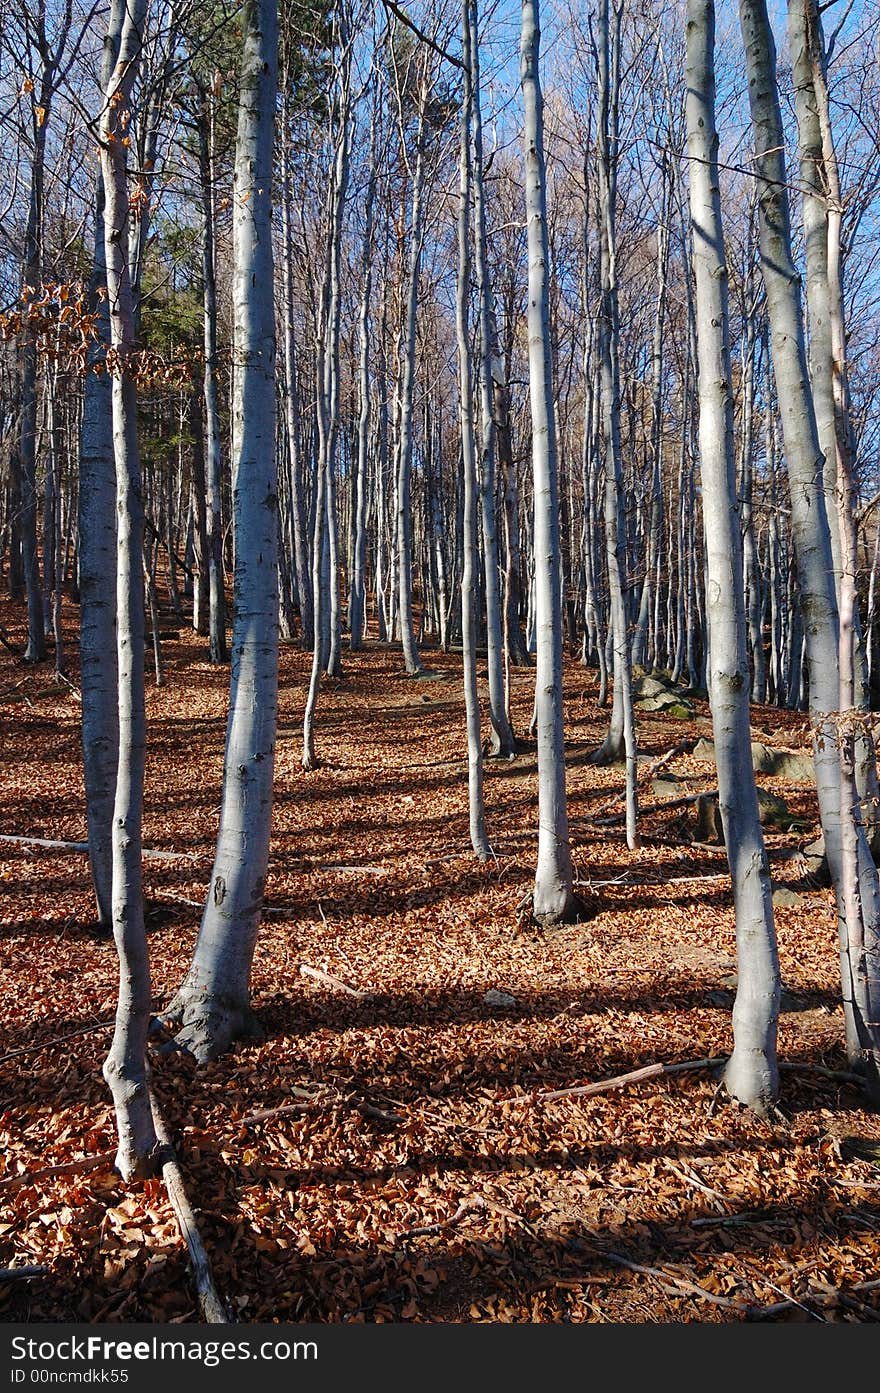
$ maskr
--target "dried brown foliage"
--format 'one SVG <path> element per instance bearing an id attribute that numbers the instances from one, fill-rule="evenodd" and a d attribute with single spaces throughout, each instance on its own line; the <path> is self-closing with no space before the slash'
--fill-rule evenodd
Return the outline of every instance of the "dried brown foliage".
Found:
<path id="1" fill-rule="evenodd" d="M 156 1090 L 174 1133 L 219 1290 L 241 1321 L 658 1321 L 774 1319 L 877 1320 L 878 1170 L 840 1146 L 843 1135 L 880 1136 L 854 1087 L 817 1076 L 785 1074 L 781 1116 L 765 1122 L 718 1099 L 713 1077 L 689 1073 L 590 1098 L 538 1101 L 532 1093 L 612 1076 L 654 1061 L 723 1055 L 729 1049 L 735 929 L 722 849 L 693 846 L 680 809 L 647 820 L 641 850 L 628 853 L 620 831 L 588 820 L 622 786 L 622 772 L 586 763 L 604 728 L 591 674 L 570 663 L 565 683 L 575 864 L 595 917 L 554 934 L 521 922 L 515 909 L 531 882 L 535 841 L 535 755 L 487 767 L 487 820 L 497 859 L 483 868 L 469 855 L 459 659 L 427 653 L 443 679 L 419 684 L 404 678 L 398 652 L 370 645 L 322 695 L 317 735 L 323 767 L 306 775 L 298 762 L 309 659 L 297 649 L 284 649 L 268 917 L 257 948 L 253 992 L 268 1037 L 199 1070 L 179 1052 L 154 1059 Z M 82 1173 L 31 1174 L 113 1149 L 112 1112 L 99 1071 L 108 1036 L 100 1030 L 0 1061 L 0 1264 L 47 1263 L 48 1277 L 0 1287 L 0 1319 L 193 1320 L 196 1313 L 185 1257 L 160 1181 L 125 1188 L 106 1162 Z M 219 804 L 228 675 L 203 661 L 203 642 L 185 632 L 165 645 L 167 686 L 150 692 L 145 845 L 186 855 L 146 864 L 155 992 L 165 1001 L 186 969 L 211 861 Z M 85 856 L 0 843 L 0 953 L 4 983 L 0 1056 L 109 1020 L 115 1001 L 115 951 L 88 932 L 93 913 Z M 85 838 L 76 694 L 0 654 L 0 712 L 4 721 L 0 832 L 74 840 Z M 845 1069 L 831 892 L 799 885 L 803 906 L 776 911 L 786 994 L 781 1057 Z M 708 725 L 704 706 L 696 723 L 641 719 L 641 747 L 650 760 Z M 803 718 L 756 712 L 763 740 L 797 745 Z M 690 791 L 712 787 L 713 768 L 685 755 L 675 762 Z M 531 715 L 531 674 L 513 673 L 517 730 Z M 816 816 L 811 791 L 772 783 L 799 816 Z M 359 998 L 299 969 L 303 963 L 365 994 Z M 513 1008 L 485 1004 L 492 987 L 516 998 Z M 795 833 L 770 835 L 771 853 L 798 844 Z M 17 637 L 24 617 L 6 605 L 2 622 Z M 246 1124 L 241 1120 L 271 1107 L 284 1112 Z"/>

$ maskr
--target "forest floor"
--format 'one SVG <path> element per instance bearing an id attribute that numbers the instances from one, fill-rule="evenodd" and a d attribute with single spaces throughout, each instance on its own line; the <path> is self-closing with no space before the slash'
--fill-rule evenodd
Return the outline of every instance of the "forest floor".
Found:
<path id="1" fill-rule="evenodd" d="M 857 1086 L 810 1070 L 784 1072 L 780 1112 L 764 1121 L 728 1101 L 709 1070 L 651 1079 L 592 1097 L 540 1098 L 540 1092 L 601 1080 L 650 1064 L 723 1056 L 730 1050 L 735 953 L 733 912 L 723 847 L 694 845 L 689 807 L 645 816 L 641 849 L 627 851 L 621 826 L 590 821 L 621 811 L 622 772 L 586 763 L 605 731 L 593 673 L 568 662 L 565 695 L 572 847 L 589 920 L 545 933 L 516 914 L 532 883 L 536 837 L 535 749 L 512 762 L 487 764 L 487 822 L 496 858 L 483 867 L 469 853 L 460 657 L 426 650 L 436 681 L 407 680 L 397 650 L 372 644 L 322 690 L 316 731 L 321 769 L 301 771 L 301 722 L 310 660 L 296 647 L 282 649 L 275 805 L 267 906 L 254 963 L 254 1000 L 267 1035 L 200 1069 L 181 1052 L 153 1056 L 155 1086 L 173 1134 L 220 1293 L 239 1321 L 863 1321 L 880 1319 L 880 1168 L 857 1154 L 880 1139 L 880 1117 L 863 1110 Z M 47 1264 L 44 1278 L 0 1286 L 0 1320 L 198 1320 L 187 1260 L 161 1181 L 123 1185 L 108 1159 L 80 1173 L 34 1174 L 113 1151 L 113 1111 L 100 1071 L 116 997 L 116 951 L 92 933 L 93 904 L 85 855 L 0 840 L 0 1265 Z M 155 1002 L 168 1001 L 192 955 L 217 829 L 229 673 L 204 661 L 205 642 L 184 630 L 164 643 L 166 685 L 151 689 L 144 845 L 176 856 L 145 861 Z M 77 692 L 0 652 L 0 835 L 80 841 L 85 837 Z M 785 993 L 780 1028 L 781 1060 L 846 1071 L 832 893 L 806 884 L 785 852 L 810 839 L 805 829 L 767 835 L 775 878 L 801 898 L 776 912 Z M 690 721 L 639 717 L 640 752 L 650 760 L 711 730 L 705 702 Z M 767 745 L 805 747 L 805 716 L 756 708 L 752 726 Z M 688 793 L 714 787 L 713 765 L 682 754 L 672 762 Z M 759 778 L 813 827 L 813 789 Z M 516 730 L 529 726 L 534 673 L 512 673 Z M 23 611 L 3 602 L 0 623 L 13 643 L 23 636 Z M 293 1104 L 300 1109 L 248 1124 L 249 1114 Z M 360 996 L 301 972 L 303 966 L 329 973 Z M 491 1005 L 490 990 L 508 994 L 516 1004 Z"/>

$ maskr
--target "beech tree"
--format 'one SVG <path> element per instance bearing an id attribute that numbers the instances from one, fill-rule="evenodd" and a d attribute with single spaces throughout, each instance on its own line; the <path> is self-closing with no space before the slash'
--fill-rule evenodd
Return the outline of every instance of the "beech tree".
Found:
<path id="1" fill-rule="evenodd" d="M 707 616 L 710 640 L 708 669 L 720 806 L 736 912 L 738 980 L 733 1019 L 735 1046 L 724 1076 L 729 1092 L 740 1101 L 763 1113 L 778 1095 L 776 1040 L 780 980 L 773 919 L 769 865 L 763 840 L 752 760 L 741 531 L 733 443 L 733 411 L 726 260 L 720 202 L 714 77 L 715 17 L 713 0 L 688 0 L 686 60 L 689 179 L 698 349 L 699 443 L 707 569 Z"/>
<path id="2" fill-rule="evenodd" d="M 851 625 L 847 631 L 843 678 L 840 661 L 840 618 L 835 591 L 831 536 L 823 485 L 824 466 L 807 363 L 799 280 L 792 256 L 784 139 L 775 72 L 775 46 L 764 0 L 739 0 L 747 67 L 758 185 L 760 251 L 790 486 L 791 514 L 803 624 L 810 672 L 809 693 L 817 790 L 826 853 L 837 897 L 843 996 L 850 1060 L 868 1066 L 873 1088 L 877 1090 L 880 1031 L 880 889 L 854 790 L 850 734 L 844 731 L 841 750 L 841 723 L 850 719 L 852 690 Z"/>
<path id="3" fill-rule="evenodd" d="M 538 747 L 538 855 L 533 898 L 533 915 L 541 923 L 553 923 L 573 917 L 576 910 L 567 813 L 562 698 L 562 616 L 559 580 L 560 554 L 558 471 L 549 316 L 549 254 L 543 138 L 543 105 L 539 72 L 540 32 L 537 0 L 523 0 L 520 69 L 524 109 L 524 163 L 529 264 L 528 329 L 534 513 L 535 597 L 537 651 L 535 713 Z"/>
<path id="4" fill-rule="evenodd" d="M 234 235 L 234 283 L 233 511 L 236 541 L 230 699 L 220 820 L 211 885 L 190 970 L 165 1014 L 179 1025 L 177 1039 L 202 1062 L 223 1052 L 236 1036 L 260 1033 L 249 999 L 251 963 L 262 914 L 271 825 L 278 677 L 277 475 L 275 447 L 275 327 L 272 234 L 272 182 L 278 50 L 277 0 L 245 0 L 233 201 Z"/>
<path id="5" fill-rule="evenodd" d="M 146 1046 L 151 1010 L 151 991 L 142 884 L 142 829 L 145 746 L 143 547 L 143 504 L 137 417 L 135 318 L 129 258 L 129 203 L 126 155 L 131 118 L 131 99 L 143 42 L 147 0 L 116 0 L 109 19 L 108 48 L 119 34 L 117 55 L 105 87 L 99 129 L 104 202 L 104 238 L 112 356 L 112 413 L 117 515 L 116 612 L 119 744 L 112 831 L 112 903 L 113 929 L 120 965 L 119 995 L 112 1046 L 104 1064 L 104 1075 L 113 1095 L 119 1144 L 116 1165 L 125 1178 L 151 1173 L 158 1145 L 148 1086 Z"/>

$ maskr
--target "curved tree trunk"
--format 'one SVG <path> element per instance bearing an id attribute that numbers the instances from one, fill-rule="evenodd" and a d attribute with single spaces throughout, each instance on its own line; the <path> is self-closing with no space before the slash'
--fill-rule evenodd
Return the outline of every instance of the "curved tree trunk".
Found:
<path id="1" fill-rule="evenodd" d="M 823 488 L 823 461 L 807 367 L 798 274 L 793 263 L 782 123 L 775 74 L 775 49 L 765 0 L 739 0 L 746 57 L 758 176 L 760 248 L 790 485 L 792 527 L 809 673 L 809 700 L 814 732 L 814 755 L 819 805 L 827 857 L 837 898 L 843 997 L 849 1055 L 853 1062 L 868 1061 L 876 1088 L 880 1007 L 877 996 L 880 961 L 880 895 L 877 874 L 855 801 L 850 805 L 846 750 L 842 767 L 839 743 L 839 710 L 847 679 L 841 687 L 839 614 L 835 592 L 831 540 Z"/>

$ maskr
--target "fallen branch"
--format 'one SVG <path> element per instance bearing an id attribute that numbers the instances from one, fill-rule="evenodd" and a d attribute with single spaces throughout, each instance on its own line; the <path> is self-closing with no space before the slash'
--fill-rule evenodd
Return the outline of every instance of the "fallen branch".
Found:
<path id="1" fill-rule="evenodd" d="M 432 1224 L 409 1229 L 398 1235 L 395 1241 L 399 1243 L 410 1238 L 438 1234 L 458 1224 L 470 1213 L 475 1211 L 496 1213 L 509 1220 L 523 1225 L 527 1228 L 532 1228 L 523 1217 L 499 1202 L 489 1197 L 477 1195 L 472 1195 L 464 1201 L 449 1219 Z"/>
<path id="2" fill-rule="evenodd" d="M 397 1235 L 395 1244 L 417 1237 L 435 1235 L 455 1226 L 468 1214 L 476 1210 L 482 1210 L 484 1206 L 479 1197 L 472 1197 L 462 1203 L 452 1216 L 447 1220 L 409 1229 Z"/>
<path id="3" fill-rule="evenodd" d="M 82 1174 L 106 1166 L 112 1168 L 116 1151 L 107 1151 L 66 1163 L 50 1166 L 34 1172 L 25 1172 L 0 1179 L 0 1188 L 22 1188 L 42 1180 L 53 1178 L 60 1175 Z"/>
<path id="4" fill-rule="evenodd" d="M 717 789 L 712 789 L 699 793 L 646 805 L 639 810 L 640 817 L 652 815 L 659 812 L 692 805 L 704 797 L 710 798 L 717 795 Z M 607 818 L 587 817 L 585 821 L 596 826 L 611 826 L 625 821 L 626 814 L 623 812 Z"/>
<path id="5" fill-rule="evenodd" d="M 170 1135 L 161 1113 L 155 1095 L 151 1092 L 150 1099 L 156 1133 L 163 1147 L 162 1174 L 170 1202 L 182 1236 L 187 1244 L 201 1313 L 204 1321 L 211 1324 L 228 1323 L 228 1316 L 214 1285 L 208 1256 L 201 1239 L 194 1214 L 187 1195 L 182 1173 L 174 1153 Z"/>
<path id="6" fill-rule="evenodd" d="M 336 1097 L 322 1098 L 318 1095 L 297 1087 L 291 1087 L 290 1091 L 304 1100 L 258 1111 L 239 1119 L 239 1126 L 248 1126 L 257 1125 L 274 1118 L 297 1114 L 319 1108 L 335 1106 L 349 1106 L 364 1116 L 399 1125 L 405 1122 L 406 1118 L 399 1114 L 386 1111 L 366 1102 Z"/>
<path id="7" fill-rule="evenodd" d="M 78 842 L 5 834 L 0 834 L 0 842 L 27 845 L 33 845 L 51 849 L 66 850 L 87 853 L 89 849 L 87 842 Z M 195 861 L 209 853 L 190 853 L 143 849 L 142 855 L 145 859 L 166 860 L 188 860 Z"/>
<path id="8" fill-rule="evenodd" d="M 371 1000 L 373 995 L 371 992 L 357 989 L 351 987 L 340 979 L 320 969 L 314 968 L 306 964 L 300 964 L 299 970 L 301 974 L 315 979 L 338 990 L 342 991 L 355 998 L 362 1001 Z"/>
<path id="9" fill-rule="evenodd" d="M 812 1073 L 835 1081 L 849 1083 L 864 1087 L 865 1083 L 864 1077 L 851 1071 L 833 1070 L 811 1062 L 780 1062 L 778 1068 L 782 1071 L 797 1073 Z"/>
<path id="10" fill-rule="evenodd" d="M 380 1120 L 395 1125 L 399 1125 L 407 1121 L 402 1115 L 390 1112 L 380 1109 L 369 1103 L 356 1103 L 354 1105 L 357 1111 L 363 1116 Z"/>
<path id="11" fill-rule="evenodd" d="M 637 787 L 641 786 L 659 770 L 680 754 L 691 753 L 697 742 L 697 738 L 680 741 L 676 746 L 642 769 L 637 778 Z M 624 800 L 626 790 L 622 790 L 594 810 L 588 820 L 593 820 L 596 814 L 601 814 Z"/>
<path id="12" fill-rule="evenodd" d="M 331 871 L 342 873 L 358 874 L 380 876 L 384 875 L 388 872 L 385 867 L 365 866 L 359 866 L 336 864 L 330 864 L 324 867 L 318 867 L 319 871 Z"/>
<path id="13" fill-rule="evenodd" d="M 102 1030 L 109 1030 L 113 1028 L 114 1021 L 100 1023 L 45 1041 L 29 1046 L 20 1048 L 0 1056 L 0 1064 L 17 1057 L 27 1054 L 37 1052 L 82 1036 Z"/>
<path id="14" fill-rule="evenodd" d="M 628 1073 L 592 1083 L 555 1090 L 536 1092 L 523 1097 L 531 1100 L 552 1101 L 558 1099 L 575 1096 L 590 1096 L 624 1087 L 629 1084 L 660 1076 L 714 1069 L 725 1063 L 726 1057 L 708 1057 L 701 1059 L 670 1064 L 654 1063 Z M 521 1101 L 517 1098 L 497 1100 L 504 1103 Z"/>
<path id="15" fill-rule="evenodd" d="M 0 1283 L 10 1282 L 18 1280 L 27 1280 L 47 1275 L 50 1270 L 48 1266 L 42 1265 L 33 1265 L 10 1268 L 0 1269 Z"/>
<path id="16" fill-rule="evenodd" d="M 661 1269 L 638 1264 L 618 1254 L 597 1248 L 597 1255 L 615 1265 L 636 1273 L 655 1278 L 665 1285 L 670 1286 L 685 1294 L 696 1296 L 718 1306 L 748 1313 L 753 1309 L 746 1303 L 739 1299 L 733 1299 L 710 1292 L 687 1279 L 679 1278 Z M 762 1313 L 766 1313 L 766 1308 L 762 1308 Z M 793 1304 L 787 1301 L 786 1306 Z"/>
<path id="17" fill-rule="evenodd" d="M 276 1117 L 286 1115 L 304 1110 L 307 1104 L 303 1102 L 297 1102 L 273 1108 L 264 1109 L 245 1116 L 239 1120 L 241 1126 L 255 1125 Z M 290 1086 L 289 1091 L 296 1096 L 309 1102 L 319 1102 L 318 1095 L 296 1086 Z"/>

